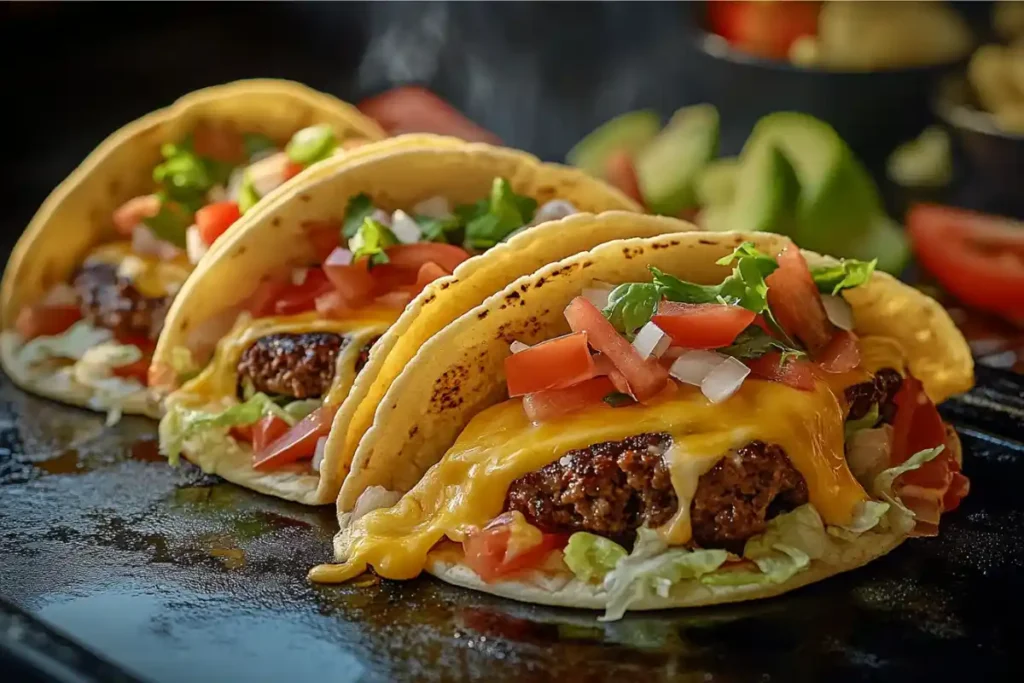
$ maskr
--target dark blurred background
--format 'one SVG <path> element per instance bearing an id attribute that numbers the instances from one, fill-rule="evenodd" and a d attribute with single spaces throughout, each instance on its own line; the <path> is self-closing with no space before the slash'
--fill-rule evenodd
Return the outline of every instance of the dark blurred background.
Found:
<path id="1" fill-rule="evenodd" d="M 121 125 L 199 87 L 245 77 L 286 77 L 355 101 L 399 83 L 425 84 L 506 142 L 550 160 L 562 160 L 571 145 L 604 120 L 631 109 L 651 106 L 666 116 L 682 105 L 712 100 L 723 114 L 723 153 L 736 152 L 757 116 L 781 104 L 771 99 L 779 90 L 756 78 L 723 71 L 698 48 L 693 25 L 698 3 L 149 3 L 99 3 L 32 2 L 0 5 L 0 28 L 5 110 L 10 118 L 1 186 L 4 196 L 3 240 L 9 247 L 42 199 L 98 142 Z M 871 150 L 873 140 L 891 149 L 891 138 L 913 133 L 932 116 L 926 109 L 899 106 L 888 93 L 878 92 L 878 106 L 896 108 L 840 131 L 876 171 L 886 149 Z M 977 23 L 984 23 L 990 2 L 954 3 Z M 825 107 L 833 95 L 826 89 L 806 96 Z M 862 140 L 849 140 L 860 128 Z"/>

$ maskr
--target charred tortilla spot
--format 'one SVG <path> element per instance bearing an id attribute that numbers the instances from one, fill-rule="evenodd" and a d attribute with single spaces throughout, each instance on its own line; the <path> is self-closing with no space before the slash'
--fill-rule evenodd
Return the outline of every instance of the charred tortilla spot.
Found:
<path id="1" fill-rule="evenodd" d="M 582 268 L 585 269 L 593 266 L 595 262 L 587 260 L 589 261 L 585 261 L 582 265 Z"/>
<path id="2" fill-rule="evenodd" d="M 486 309 L 477 314 L 478 319 L 482 319 L 486 318 L 489 313 L 490 312 Z"/>
<path id="3" fill-rule="evenodd" d="M 507 295 L 506 294 L 505 300 L 508 301 L 518 299 L 520 298 L 520 294 L 514 291 Z"/>
<path id="4" fill-rule="evenodd" d="M 111 181 L 108 188 L 109 192 L 112 197 L 116 197 L 120 194 L 121 186 L 119 180 L 116 179 Z"/>
<path id="5" fill-rule="evenodd" d="M 544 285 L 546 281 L 546 277 L 540 277 L 534 285 L 534 288 L 539 289 Z M 524 293 L 528 290 L 528 286 L 525 284 L 522 290 Z"/>
<path id="6" fill-rule="evenodd" d="M 281 224 L 281 219 L 279 216 L 275 216 L 272 220 L 271 222 L 273 227 L 279 227 Z"/>
<path id="7" fill-rule="evenodd" d="M 441 282 L 439 286 L 441 290 L 444 290 L 448 288 L 452 283 L 453 282 L 447 281 L 443 281 L 445 282 Z"/>
<path id="8" fill-rule="evenodd" d="M 430 293 L 430 294 L 426 296 L 423 302 L 423 306 L 432 302 L 436 299 L 436 295 L 434 293 Z"/>
<path id="9" fill-rule="evenodd" d="M 303 193 L 298 196 L 299 200 L 300 200 L 307 203 L 312 200 L 311 199 L 310 195 Z"/>
<path id="10" fill-rule="evenodd" d="M 243 244 L 238 247 L 235 252 L 235 256 L 241 258 L 247 251 L 247 246 Z"/>
<path id="11" fill-rule="evenodd" d="M 698 238 L 698 243 L 703 244 L 701 245 L 715 246 L 717 242 L 701 238 L 699 240 Z"/>
<path id="12" fill-rule="evenodd" d="M 408 433 L 408 437 L 411 438 L 415 436 L 418 431 L 418 425 L 414 425 L 409 429 Z"/>
<path id="13" fill-rule="evenodd" d="M 460 392 L 461 386 L 469 377 L 469 369 L 463 365 L 457 365 L 447 369 L 434 383 L 431 399 L 431 408 L 433 412 L 441 412 L 456 408 L 464 402 Z"/>
<path id="14" fill-rule="evenodd" d="M 190 321 L 186 316 L 181 322 L 179 326 L 182 332 L 187 331 L 190 326 Z"/>

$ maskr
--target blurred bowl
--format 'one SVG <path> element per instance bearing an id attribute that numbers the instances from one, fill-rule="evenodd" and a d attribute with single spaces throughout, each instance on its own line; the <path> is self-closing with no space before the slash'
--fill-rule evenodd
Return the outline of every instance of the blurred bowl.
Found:
<path id="1" fill-rule="evenodd" d="M 1020 192 L 1024 184 L 1024 136 L 1001 130 L 992 115 L 979 108 L 963 73 L 948 75 L 938 86 L 933 103 L 935 113 L 950 131 L 963 185 L 962 191 L 974 208 L 1000 214 L 1024 218 L 1024 193 Z"/>
<path id="2" fill-rule="evenodd" d="M 694 64 L 690 66 L 700 98 L 718 107 L 723 123 L 723 153 L 737 153 L 750 130 L 759 118 L 772 112 L 786 110 L 804 112 L 829 123 L 873 172 L 881 177 L 888 154 L 901 143 L 916 136 L 934 120 L 931 104 L 936 85 L 943 76 L 962 66 L 964 59 L 926 66 L 869 71 L 841 71 L 802 67 L 783 61 L 764 59 L 733 49 L 722 37 L 705 31 L 699 14 L 691 23 Z"/>

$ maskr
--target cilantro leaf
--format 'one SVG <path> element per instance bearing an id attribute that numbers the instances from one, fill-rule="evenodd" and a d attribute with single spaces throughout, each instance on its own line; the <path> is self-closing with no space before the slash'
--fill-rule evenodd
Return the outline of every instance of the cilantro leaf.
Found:
<path id="1" fill-rule="evenodd" d="M 398 243 L 397 239 L 390 229 L 368 217 L 363 221 L 356 233 L 348 242 L 348 247 L 352 252 L 353 261 L 363 257 L 368 257 L 371 266 L 383 264 L 389 261 L 385 249 Z"/>
<path id="2" fill-rule="evenodd" d="M 784 342 L 771 336 L 760 327 L 756 325 L 751 325 L 740 333 L 730 346 L 717 349 L 717 352 L 743 360 L 756 359 L 771 351 L 776 350 L 781 352 L 787 357 L 805 355 L 803 351 L 789 346 Z"/>
<path id="3" fill-rule="evenodd" d="M 143 223 L 150 229 L 157 238 L 168 242 L 182 249 L 186 248 L 186 231 L 193 222 L 193 212 L 186 206 L 167 197 L 165 192 L 157 193 L 161 200 L 159 210 L 156 215 L 143 219 Z"/>
<path id="4" fill-rule="evenodd" d="M 345 239 L 352 239 L 363 224 L 365 219 L 369 217 L 376 209 L 372 202 L 370 196 L 364 193 L 360 193 L 351 197 L 346 206 L 342 232 Z"/>
<path id="5" fill-rule="evenodd" d="M 811 268 L 812 277 L 820 292 L 828 294 L 836 295 L 842 290 L 856 287 L 865 284 L 871 277 L 877 263 L 877 259 L 868 262 L 851 259 L 844 259 L 838 264 Z"/>
<path id="6" fill-rule="evenodd" d="M 432 242 L 442 242 L 456 244 L 460 244 L 464 237 L 463 223 L 456 215 L 441 219 L 428 216 L 417 215 L 413 217 L 419 226 L 424 240 Z"/>
<path id="7" fill-rule="evenodd" d="M 624 334 L 628 339 L 632 340 L 638 330 L 646 324 L 656 312 L 658 304 L 662 296 L 657 283 L 627 283 L 615 287 L 609 294 L 608 301 L 603 313 L 616 329 Z"/>
<path id="8" fill-rule="evenodd" d="M 515 194 L 506 179 L 498 177 L 493 180 L 491 192 L 488 200 L 481 200 L 472 205 L 456 207 L 455 214 L 466 223 L 465 243 L 470 249 L 483 250 L 495 246 L 509 234 L 532 220 L 537 204 L 532 198 Z"/>
<path id="9" fill-rule="evenodd" d="M 261 133 L 244 133 L 243 138 L 246 157 L 251 160 L 256 156 L 267 152 L 276 148 L 275 144 L 271 138 Z"/>
<path id="10" fill-rule="evenodd" d="M 612 392 L 605 396 L 602 400 L 611 407 L 621 407 L 633 404 L 636 402 L 629 394 L 618 392 Z"/>

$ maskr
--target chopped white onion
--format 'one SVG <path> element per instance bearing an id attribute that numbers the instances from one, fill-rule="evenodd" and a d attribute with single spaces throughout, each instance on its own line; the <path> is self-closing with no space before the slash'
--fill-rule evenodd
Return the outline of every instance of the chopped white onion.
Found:
<path id="1" fill-rule="evenodd" d="M 444 219 L 452 216 L 451 207 L 448 199 L 442 196 L 433 196 L 416 204 L 412 209 L 412 214 L 437 219 Z"/>
<path id="2" fill-rule="evenodd" d="M 195 264 L 199 263 L 200 259 L 206 254 L 209 248 L 204 241 L 197 225 L 192 225 L 186 231 L 186 250 L 190 263 Z"/>
<path id="3" fill-rule="evenodd" d="M 163 260 L 172 260 L 181 255 L 181 250 L 172 244 L 156 237 L 147 226 L 140 224 L 135 227 L 132 232 L 132 251 L 139 256 L 151 256 Z"/>
<path id="4" fill-rule="evenodd" d="M 418 242 L 422 236 L 418 225 L 415 220 L 403 211 L 397 209 L 393 215 L 391 221 L 391 229 L 395 236 L 401 243 L 408 244 L 413 244 Z"/>
<path id="5" fill-rule="evenodd" d="M 574 205 L 567 201 L 562 199 L 555 199 L 545 203 L 535 212 L 534 216 L 529 225 L 533 226 L 544 222 L 558 220 L 569 216 L 579 212 Z"/>
<path id="6" fill-rule="evenodd" d="M 750 373 L 750 368 L 735 358 L 729 357 L 711 370 L 701 384 L 701 392 L 713 403 L 718 403 L 727 399 L 739 389 L 745 379 Z"/>
<path id="7" fill-rule="evenodd" d="M 293 285 L 300 286 L 304 284 L 307 278 L 309 270 L 308 268 L 303 267 L 301 268 L 293 268 L 291 275 L 291 281 Z"/>
<path id="8" fill-rule="evenodd" d="M 698 350 L 690 350 L 682 353 L 670 367 L 669 374 L 676 379 L 684 383 L 699 387 L 710 372 L 725 361 L 727 357 L 712 351 Z"/>
<path id="9" fill-rule="evenodd" d="M 638 332 L 633 342 L 633 346 L 644 360 L 652 357 L 658 358 L 668 349 L 671 344 L 671 338 L 660 328 L 654 323 L 649 321 Z"/>
<path id="10" fill-rule="evenodd" d="M 510 349 L 511 353 L 515 354 L 532 347 L 515 339 L 510 345 Z"/>
<path id="11" fill-rule="evenodd" d="M 236 167 L 230 174 L 226 190 L 226 199 L 237 203 L 241 194 L 241 189 L 245 179 L 245 167 Z"/>
<path id="12" fill-rule="evenodd" d="M 249 162 L 251 164 L 274 155 L 281 151 L 274 147 L 269 147 L 258 151 L 250 157 Z"/>
<path id="13" fill-rule="evenodd" d="M 253 189 L 260 198 L 264 197 L 285 182 L 285 172 L 290 162 L 286 153 L 279 152 L 249 165 L 246 171 Z"/>
<path id="14" fill-rule="evenodd" d="M 392 215 L 381 209 L 375 209 L 370 216 L 371 220 L 390 228 L 392 225 Z"/>
<path id="15" fill-rule="evenodd" d="M 212 203 L 216 203 L 229 200 L 226 188 L 221 185 L 214 185 L 207 191 L 206 198 L 207 202 Z"/>
<path id="16" fill-rule="evenodd" d="M 850 304 L 840 296 L 823 294 L 821 298 L 828 318 L 835 326 L 843 330 L 848 331 L 852 330 L 854 326 L 853 313 Z"/>
<path id="17" fill-rule="evenodd" d="M 313 470 L 319 473 L 325 454 L 325 447 L 328 439 L 326 436 L 319 438 L 316 444 L 311 466 Z"/>
<path id="18" fill-rule="evenodd" d="M 582 295 L 598 308 L 603 310 L 607 305 L 610 292 L 615 288 L 612 285 L 597 281 L 593 281 L 591 286 L 583 290 Z"/>
<path id="19" fill-rule="evenodd" d="M 68 283 L 62 282 L 53 286 L 46 294 L 43 298 L 42 302 L 44 306 L 72 306 L 78 304 L 78 296 L 76 290 Z"/>
<path id="20" fill-rule="evenodd" d="M 353 523 L 370 512 L 378 509 L 391 507 L 397 503 L 401 498 L 401 494 L 395 491 L 391 491 L 381 486 L 375 485 L 369 487 L 360 494 L 353 509 L 350 520 Z"/>

